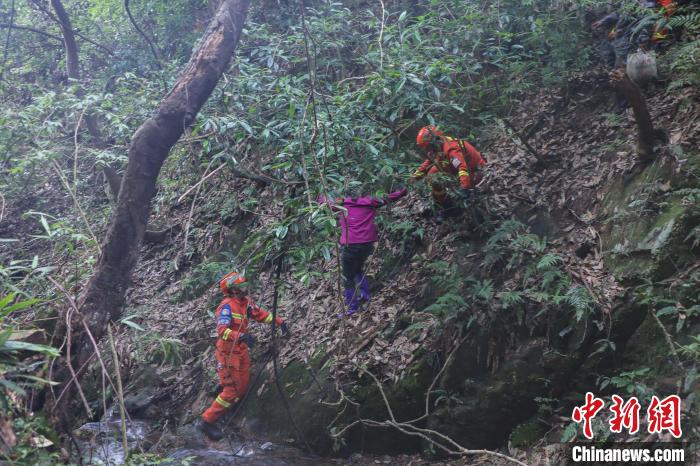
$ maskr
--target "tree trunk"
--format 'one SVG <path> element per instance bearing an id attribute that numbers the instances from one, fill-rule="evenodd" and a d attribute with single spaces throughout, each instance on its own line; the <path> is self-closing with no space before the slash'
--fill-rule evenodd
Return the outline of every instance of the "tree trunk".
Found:
<path id="1" fill-rule="evenodd" d="M 153 116 L 143 123 L 133 136 L 128 153 L 128 164 L 119 192 L 117 202 L 95 271 L 88 284 L 80 308 L 80 312 L 95 339 L 99 339 L 105 332 L 107 323 L 120 315 L 126 291 L 130 287 L 133 269 L 138 259 L 139 249 L 144 237 L 152 199 L 156 192 L 156 183 L 159 172 L 172 147 L 191 123 L 202 106 L 207 100 L 230 61 L 239 40 L 250 0 L 225 0 L 212 20 L 199 45 L 171 91 L 166 95 Z M 75 350 L 74 367 L 80 367 L 94 352 L 88 336 L 83 331 L 73 346 Z"/>
<path id="2" fill-rule="evenodd" d="M 654 157 L 653 153 L 656 137 L 656 133 L 654 129 L 652 120 L 644 97 L 640 88 L 621 70 L 613 73 L 612 79 L 615 86 L 622 91 L 626 99 L 632 108 L 638 129 L 638 138 L 637 151 L 639 158 L 646 162 L 652 161 Z"/>
<path id="3" fill-rule="evenodd" d="M 63 36 L 66 55 L 66 66 L 69 79 L 80 80 L 80 72 L 78 54 L 78 47 L 75 39 L 75 35 L 68 15 L 60 0 L 51 0 L 51 4 L 59 21 L 59 23 Z"/>

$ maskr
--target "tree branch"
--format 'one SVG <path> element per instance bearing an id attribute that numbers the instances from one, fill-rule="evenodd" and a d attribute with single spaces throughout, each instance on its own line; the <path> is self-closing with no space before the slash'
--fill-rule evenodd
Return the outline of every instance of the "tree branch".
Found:
<path id="1" fill-rule="evenodd" d="M 78 55 L 78 48 L 75 39 L 75 35 L 68 15 L 63 5 L 60 0 L 51 0 L 51 4 L 55 12 L 60 27 L 62 31 L 64 44 L 66 53 L 66 67 L 69 78 L 79 80 L 80 78 L 80 73 Z"/>
<path id="2" fill-rule="evenodd" d="M 63 42 L 63 38 L 59 36 L 28 26 L 15 24 L 0 24 L 0 28 L 9 28 L 13 29 L 26 31 L 35 33 L 52 39 L 58 41 Z"/>
<path id="3" fill-rule="evenodd" d="M 529 152 L 536 158 L 538 162 L 543 163 L 545 162 L 544 158 L 528 143 L 526 138 L 520 134 L 520 132 L 515 127 L 508 119 L 504 118 L 503 121 L 505 125 L 513 131 L 513 132 Z"/>
<path id="4" fill-rule="evenodd" d="M 646 162 L 653 160 L 656 135 L 651 117 L 644 97 L 639 86 L 632 81 L 623 70 L 616 70 L 611 73 L 611 78 L 613 85 L 621 91 L 632 108 L 634 116 L 638 129 L 638 137 L 637 152 L 639 157 Z"/>
<path id="5" fill-rule="evenodd" d="M 12 28 L 13 27 L 9 27 L 7 32 L 4 50 L 3 56 L 2 69 L 0 69 L 0 81 L 4 80 L 3 79 L 6 65 L 8 56 L 10 39 L 11 35 Z M 15 0 L 12 0 L 11 7 L 10 22 L 10 26 L 13 24 L 15 15 Z"/>
<path id="6" fill-rule="evenodd" d="M 129 5 L 130 0 L 124 0 L 124 6 L 131 23 L 139 34 L 143 37 L 148 44 L 155 59 L 155 62 L 158 68 L 158 69 L 162 69 L 161 63 L 160 53 L 159 51 L 151 40 L 146 34 L 138 25 L 135 20 L 130 10 Z"/>
<path id="7" fill-rule="evenodd" d="M 372 378 L 380 393 L 384 402 L 386 408 L 390 416 L 390 420 L 380 421 L 365 419 L 359 419 L 344 428 L 336 434 L 330 435 L 335 438 L 339 437 L 350 428 L 355 425 L 362 424 L 373 427 L 392 427 L 407 435 L 420 437 L 449 454 L 455 456 L 478 455 L 485 455 L 494 456 L 507 461 L 523 466 L 527 466 L 526 464 L 512 457 L 501 453 L 483 449 L 466 449 L 445 434 L 429 429 L 420 428 L 408 422 L 398 422 L 394 419 L 394 415 L 382 385 L 378 379 L 370 372 L 363 368 L 358 367 L 359 371 L 368 375 Z M 444 442 L 453 447 L 451 448 L 440 442 Z M 438 437 L 440 441 L 437 440 L 431 436 Z"/>

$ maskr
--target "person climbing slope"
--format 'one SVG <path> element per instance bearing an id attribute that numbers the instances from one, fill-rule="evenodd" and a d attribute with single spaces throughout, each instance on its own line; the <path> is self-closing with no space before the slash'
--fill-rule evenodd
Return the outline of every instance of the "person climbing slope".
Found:
<path id="1" fill-rule="evenodd" d="M 370 293 L 368 281 L 363 271 L 365 262 L 374 249 L 374 244 L 378 239 L 378 234 L 374 221 L 377 209 L 406 195 L 406 188 L 390 193 L 385 200 L 369 196 L 360 188 L 350 189 L 345 197 L 338 199 L 333 203 L 322 197 L 321 201 L 329 204 L 334 211 L 341 211 L 340 220 L 341 238 L 340 236 L 342 273 L 344 282 L 344 296 L 347 308 L 344 314 L 349 316 L 357 312 L 361 303 L 370 301 Z"/>
<path id="2" fill-rule="evenodd" d="M 427 158 L 420 167 L 416 170 L 411 179 L 412 182 L 426 176 L 427 182 L 431 188 L 431 193 L 437 207 L 437 220 L 441 221 L 456 210 L 443 185 L 434 179 L 436 174 L 441 173 L 458 176 L 460 185 L 459 194 L 462 199 L 469 200 L 473 190 L 481 179 L 480 169 L 485 165 L 485 161 L 480 153 L 468 142 L 447 136 L 433 125 L 423 127 L 418 133 L 416 140 L 418 147 L 426 154 Z"/>
<path id="3" fill-rule="evenodd" d="M 217 361 L 217 373 L 223 389 L 210 406 L 202 415 L 198 427 L 206 436 L 213 440 L 220 440 L 224 434 L 215 424 L 230 407 L 242 398 L 247 391 L 250 377 L 250 364 L 249 347 L 252 348 L 256 340 L 251 334 L 247 333 L 249 319 L 269 324 L 273 321 L 273 315 L 259 307 L 245 294 L 249 283 L 243 274 L 236 272 L 231 272 L 220 281 L 219 285 L 224 296 L 215 313 L 217 336 L 215 356 Z M 276 317 L 275 323 L 281 330 L 284 336 L 288 335 L 288 326 L 280 317 Z"/>
<path id="4" fill-rule="evenodd" d="M 651 26 L 633 15 L 623 11 L 613 11 L 591 25 L 593 30 L 604 33 L 605 37 L 599 46 L 599 50 L 608 67 L 612 69 L 624 67 L 629 53 L 638 47 L 642 49 L 648 48 L 650 43 Z M 656 0 L 640 0 L 638 3 L 640 8 L 649 10 L 656 6 Z"/>

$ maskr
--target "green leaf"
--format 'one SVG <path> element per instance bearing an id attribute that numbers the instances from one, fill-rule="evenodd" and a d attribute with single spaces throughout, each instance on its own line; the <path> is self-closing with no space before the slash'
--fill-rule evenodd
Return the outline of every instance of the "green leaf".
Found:
<path id="1" fill-rule="evenodd" d="M 288 230 L 288 226 L 286 225 L 281 225 L 276 228 L 275 233 L 277 237 L 277 238 L 282 239 L 287 235 Z"/>
<path id="2" fill-rule="evenodd" d="M 48 380 L 43 378 L 31 375 L 25 374 L 16 374 L 15 377 L 23 378 L 37 382 L 42 384 L 46 384 L 54 386 L 59 385 L 60 385 L 60 382 Z"/>
<path id="3" fill-rule="evenodd" d="M 14 298 L 15 297 L 15 293 L 11 293 L 1 299 L 0 300 L 0 310 L 5 309 L 3 308 L 9 304 Z"/>
<path id="4" fill-rule="evenodd" d="M 408 75 L 408 79 L 412 81 L 414 83 L 420 85 L 424 85 L 424 82 L 420 79 L 414 75 L 410 74 Z"/>
<path id="5" fill-rule="evenodd" d="M 1 352 L 26 351 L 31 351 L 41 353 L 51 357 L 56 357 L 60 356 L 60 352 L 55 348 L 50 346 L 30 343 L 19 341 L 13 341 L 9 340 L 11 341 L 6 341 L 4 345 L 0 349 Z"/>
<path id="6" fill-rule="evenodd" d="M 47 234 L 47 235 L 51 236 L 52 233 L 49 225 L 45 217 L 43 215 L 40 217 L 40 221 Z"/>
<path id="7" fill-rule="evenodd" d="M 14 311 L 22 310 L 42 301 L 41 299 L 35 298 L 31 298 L 31 299 L 24 301 L 19 302 L 2 310 L 3 314 L 8 314 Z M 0 306 L 0 309 L 2 309 L 2 306 Z"/>
<path id="8" fill-rule="evenodd" d="M 561 441 L 562 443 L 566 443 L 576 438 L 577 434 L 577 428 L 578 424 L 573 422 L 567 425 L 567 426 L 562 433 L 561 437 Z"/>
<path id="9" fill-rule="evenodd" d="M 253 129 L 251 127 L 247 122 L 243 120 L 239 120 L 238 123 L 245 129 L 248 134 L 253 135 L 254 133 Z"/>
<path id="10" fill-rule="evenodd" d="M 668 306 L 661 309 L 656 312 L 656 317 L 661 317 L 665 315 L 676 314 L 678 313 L 678 307 L 674 305 L 675 306 Z"/>
<path id="11" fill-rule="evenodd" d="M 0 385 L 2 385 L 6 387 L 9 391 L 14 392 L 21 396 L 25 396 L 26 392 L 23 388 L 11 381 L 3 378 L 0 378 Z"/>
<path id="12" fill-rule="evenodd" d="M 145 329 L 128 318 L 124 318 L 119 321 L 119 322 L 130 327 L 139 331 L 145 331 Z"/>
<path id="13" fill-rule="evenodd" d="M 1 349 L 12 334 L 12 329 L 8 329 L 0 333 L 0 347 Z"/>

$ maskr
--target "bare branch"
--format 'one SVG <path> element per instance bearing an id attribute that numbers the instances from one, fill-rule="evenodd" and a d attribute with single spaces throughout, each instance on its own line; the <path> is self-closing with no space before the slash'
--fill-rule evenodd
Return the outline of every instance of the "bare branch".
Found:
<path id="1" fill-rule="evenodd" d="M 129 5 L 130 0 L 124 0 L 124 6 L 131 23 L 137 31 L 145 40 L 148 44 L 155 59 L 155 62 L 158 68 L 158 69 L 162 69 L 161 63 L 160 53 L 154 44 L 145 32 L 139 27 L 134 18 L 130 10 Z"/>
<path id="2" fill-rule="evenodd" d="M 13 28 L 9 27 L 7 32 L 3 56 L 2 69 L 0 69 L 0 81 L 2 81 L 7 61 L 8 56 L 10 39 L 12 29 Z M 15 13 L 15 0 L 12 0 L 11 7 L 10 21 L 10 25 L 12 25 L 14 21 Z"/>
<path id="3" fill-rule="evenodd" d="M 63 42 L 63 39 L 59 36 L 28 26 L 15 24 L 0 24 L 0 28 L 9 28 L 13 29 L 26 31 L 35 33 L 58 41 Z"/>
<path id="4" fill-rule="evenodd" d="M 368 375 L 372 378 L 380 393 L 390 417 L 390 420 L 380 421 L 365 419 L 359 419 L 349 424 L 337 433 L 331 435 L 331 437 L 336 438 L 340 437 L 351 428 L 360 424 L 372 427 L 392 427 L 407 435 L 420 437 L 448 454 L 456 456 L 477 455 L 485 455 L 494 456 L 521 466 L 527 466 L 526 464 L 514 458 L 504 454 L 484 449 L 467 449 L 463 447 L 458 443 L 448 436 L 434 430 L 417 427 L 411 423 L 424 418 L 425 416 L 409 422 L 398 422 L 396 421 L 391 407 L 382 385 L 375 375 L 363 368 L 358 367 L 359 371 Z M 450 361 L 456 350 L 464 340 L 463 338 L 448 357 L 439 374 L 443 372 L 446 365 Z M 437 380 L 437 377 L 430 386 L 427 397 L 428 397 Z M 426 411 L 430 405 L 426 404 Z M 444 443 L 451 446 L 453 448 L 448 447 Z"/>

